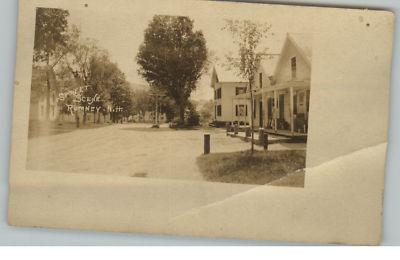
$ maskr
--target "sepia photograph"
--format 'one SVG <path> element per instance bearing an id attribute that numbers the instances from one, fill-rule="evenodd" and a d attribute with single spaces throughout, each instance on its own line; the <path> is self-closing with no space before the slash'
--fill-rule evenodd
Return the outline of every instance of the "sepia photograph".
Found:
<path id="1" fill-rule="evenodd" d="M 14 103 L 8 209 L 9 226 L 37 227 L 253 240 L 268 240 L 313 243 L 377 245 L 381 240 L 384 181 L 387 143 L 394 17 L 392 12 L 377 10 L 195 0 L 22 0 L 19 6 L 18 39 L 14 87 Z"/>
<path id="2" fill-rule="evenodd" d="M 118 30 L 118 24 L 125 21 L 123 16 L 112 19 L 107 27 L 98 25 L 105 20 L 104 14 L 91 12 L 88 8 L 74 9 L 36 8 L 36 17 L 30 103 L 27 162 L 26 169 L 89 174 L 123 175 L 135 178 L 154 178 L 246 184 L 304 187 L 307 135 L 309 118 L 312 47 L 312 34 L 297 31 L 293 28 L 280 25 L 278 19 L 225 19 L 214 16 L 200 16 L 144 15 L 130 20 L 129 30 L 122 32 Z"/>

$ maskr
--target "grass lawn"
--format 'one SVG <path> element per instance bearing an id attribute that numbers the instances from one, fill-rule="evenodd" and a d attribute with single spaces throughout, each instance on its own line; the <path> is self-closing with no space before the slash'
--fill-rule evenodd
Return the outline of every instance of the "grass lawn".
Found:
<path id="1" fill-rule="evenodd" d="M 222 153 L 203 155 L 197 158 L 197 162 L 201 172 L 207 181 L 230 183 L 253 184 L 263 185 L 270 183 L 274 185 L 300 187 L 304 187 L 304 171 L 295 172 L 298 170 L 305 168 L 305 164 L 306 150 L 285 150 L 283 151 L 255 151 L 252 156 L 250 151 L 229 153 Z M 277 183 L 271 183 L 275 181 Z"/>

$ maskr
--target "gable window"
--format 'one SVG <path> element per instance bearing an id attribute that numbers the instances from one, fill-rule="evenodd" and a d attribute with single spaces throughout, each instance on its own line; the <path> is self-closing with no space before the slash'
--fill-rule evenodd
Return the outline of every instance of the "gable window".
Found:
<path id="1" fill-rule="evenodd" d="M 259 73 L 259 83 L 261 89 L 263 86 L 263 74 L 261 73 Z"/>
<path id="2" fill-rule="evenodd" d="M 292 79 L 296 79 L 297 75 L 297 61 L 296 57 L 292 57 L 294 58 L 291 58 L 291 67 Z"/>

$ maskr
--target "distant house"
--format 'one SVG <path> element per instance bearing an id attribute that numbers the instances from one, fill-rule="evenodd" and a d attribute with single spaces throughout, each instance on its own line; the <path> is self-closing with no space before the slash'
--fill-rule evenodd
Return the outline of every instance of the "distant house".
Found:
<path id="1" fill-rule="evenodd" d="M 241 97 L 241 95 L 247 92 L 248 82 L 235 75 L 233 72 L 222 67 L 214 66 L 211 81 L 211 86 L 214 92 L 214 121 L 222 124 L 229 122 L 247 122 L 249 117 L 249 99 Z"/>
<path id="2" fill-rule="evenodd" d="M 149 123 L 155 123 L 155 116 L 156 116 L 154 111 L 145 111 L 145 112 L 143 115 L 142 113 L 136 114 L 131 117 L 134 122 Z M 158 116 L 158 123 L 162 124 L 167 122 L 167 118 L 165 113 L 159 113 Z"/>
<path id="3" fill-rule="evenodd" d="M 49 72 L 44 68 L 35 67 L 32 71 L 32 81 L 30 100 L 30 120 L 39 121 L 48 121 L 47 118 L 47 74 L 49 73 L 49 79 L 52 89 L 50 92 L 49 113 L 48 117 L 49 121 L 53 121 L 57 120 L 60 112 L 57 103 L 58 94 L 55 90 L 56 88 L 54 87 L 56 83 L 55 76 L 54 72 L 51 71 Z"/>
<path id="4" fill-rule="evenodd" d="M 256 75 L 253 88 L 253 100 L 251 100 L 247 82 L 224 69 L 214 67 L 211 83 L 214 93 L 215 113 L 214 120 L 217 122 L 238 122 L 241 124 L 249 124 L 252 116 L 254 120 L 254 125 L 256 128 L 263 127 L 271 132 L 289 135 L 299 134 L 304 135 L 308 132 L 308 120 L 310 96 L 311 60 L 312 56 L 310 35 L 302 34 L 287 34 L 284 44 L 280 53 L 276 55 L 266 55 L 261 62 Z M 251 101 L 254 108 L 252 115 L 250 111 Z"/>

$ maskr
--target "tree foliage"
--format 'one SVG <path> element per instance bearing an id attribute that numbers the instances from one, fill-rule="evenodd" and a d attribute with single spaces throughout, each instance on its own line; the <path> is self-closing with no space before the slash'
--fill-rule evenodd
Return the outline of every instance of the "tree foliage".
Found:
<path id="1" fill-rule="evenodd" d="M 205 39 L 201 31 L 194 31 L 194 21 L 186 17 L 167 16 L 155 15 L 145 32 L 144 41 L 140 47 L 139 52 L 136 58 L 137 62 L 140 67 L 138 71 L 141 76 L 152 86 L 165 90 L 166 94 L 174 100 L 179 109 L 181 122 L 184 122 L 184 113 L 185 109 L 188 104 L 188 100 L 192 92 L 196 87 L 196 83 L 207 69 L 207 58 L 208 54 Z"/>
<path id="2" fill-rule="evenodd" d="M 34 42 L 34 53 L 33 58 L 34 64 L 43 62 L 45 63 L 46 83 L 46 118 L 50 120 L 50 93 L 56 89 L 56 85 L 52 83 L 52 78 L 54 74 L 54 68 L 65 54 L 68 37 L 67 35 L 68 23 L 67 17 L 69 16 L 69 12 L 61 9 L 41 8 L 37 8 L 36 13 L 35 35 Z"/>
<path id="3" fill-rule="evenodd" d="M 69 12 L 65 10 L 60 9 L 44 8 L 37 8 L 36 13 L 35 37 L 34 40 L 34 62 L 44 62 L 49 63 L 52 56 L 56 53 L 62 49 L 66 47 L 68 38 L 67 34 L 68 26 L 68 20 Z"/>
<path id="4" fill-rule="evenodd" d="M 231 33 L 233 41 L 237 46 L 238 50 L 237 55 L 232 54 L 226 55 L 228 65 L 231 69 L 235 70 L 238 75 L 246 79 L 251 83 L 253 83 L 259 65 L 262 58 L 265 54 L 266 48 L 261 48 L 262 40 L 266 39 L 271 26 L 265 23 L 259 23 L 248 20 L 226 20 L 226 25 L 221 29 Z"/>
<path id="5" fill-rule="evenodd" d="M 212 122 L 213 118 L 214 105 L 214 101 L 212 100 L 210 100 L 203 104 L 203 105 L 200 110 L 200 118 L 201 122 L 203 125 L 207 125 Z"/>

